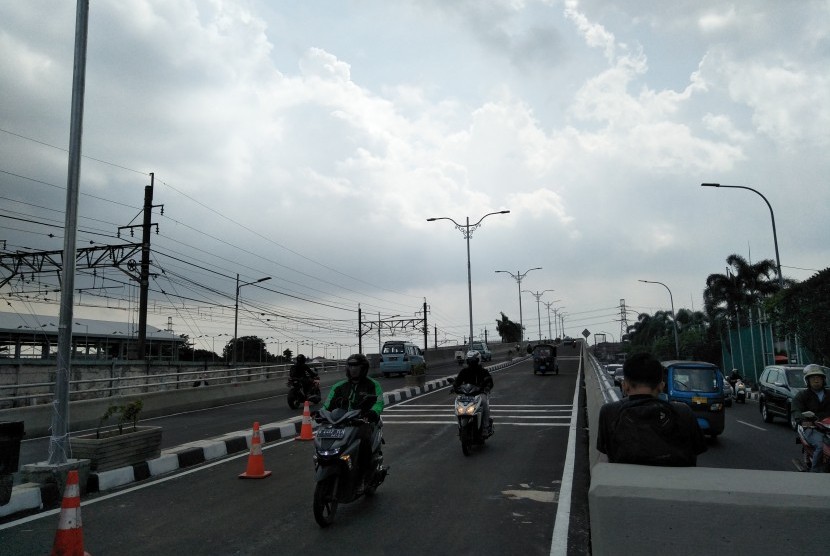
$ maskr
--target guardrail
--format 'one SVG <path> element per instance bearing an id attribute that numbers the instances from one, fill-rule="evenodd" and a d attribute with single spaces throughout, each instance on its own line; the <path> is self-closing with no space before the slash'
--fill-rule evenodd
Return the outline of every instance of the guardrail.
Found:
<path id="1" fill-rule="evenodd" d="M 202 367 L 190 370 L 186 367 L 149 367 L 143 362 L 114 362 L 109 365 L 85 366 L 81 364 L 71 367 L 71 372 L 76 378 L 69 380 L 69 401 L 75 401 L 116 397 L 187 388 L 197 385 L 216 385 L 263 380 L 287 375 L 290 368 L 289 364 L 214 368 Z M 28 373 L 34 380 L 0 385 L 0 409 L 50 403 L 54 397 L 56 370 L 51 366 L 40 366 L 38 370 Z M 341 367 L 339 360 L 313 364 L 313 368 L 321 372 L 328 372 Z"/>

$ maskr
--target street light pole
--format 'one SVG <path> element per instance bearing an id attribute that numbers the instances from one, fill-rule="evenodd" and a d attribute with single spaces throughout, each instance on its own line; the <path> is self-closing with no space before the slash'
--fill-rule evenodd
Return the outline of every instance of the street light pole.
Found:
<path id="1" fill-rule="evenodd" d="M 510 210 L 503 210 L 486 214 L 473 225 L 469 224 L 469 217 L 466 217 L 466 225 L 458 224 L 454 219 L 447 217 L 436 217 L 428 218 L 427 221 L 431 222 L 439 220 L 450 220 L 463 235 L 466 240 L 467 256 L 468 292 L 469 316 L 469 337 L 468 341 L 469 349 L 472 349 L 473 335 L 472 289 L 471 288 L 471 274 L 470 251 L 470 239 L 474 230 L 478 228 L 486 217 L 496 214 L 508 214 Z"/>
<path id="2" fill-rule="evenodd" d="M 670 296 L 671 309 L 672 313 L 672 321 L 674 336 L 676 351 L 676 355 L 677 359 L 680 359 L 679 344 L 676 319 L 673 302 L 673 297 L 670 289 L 662 282 L 643 280 L 638 281 L 645 283 L 657 284 L 661 285 L 666 288 Z"/>
<path id="3" fill-rule="evenodd" d="M 541 267 L 536 267 L 527 270 L 523 273 L 518 271 L 515 275 L 509 271 L 499 270 L 494 271 L 497 273 L 506 273 L 508 274 L 517 281 L 519 293 L 520 326 L 520 343 L 523 342 L 523 334 L 524 330 L 523 325 L 522 304 L 521 289 L 521 283 L 524 278 L 530 271 L 542 269 Z"/>
<path id="4" fill-rule="evenodd" d="M 233 350 L 232 365 L 236 366 L 237 358 L 237 345 L 238 323 L 238 317 L 239 295 L 240 290 L 243 286 L 255 284 L 266 281 L 271 279 L 271 277 L 266 277 L 253 281 L 240 284 L 239 281 L 239 275 L 237 273 L 236 278 L 235 314 L 234 329 Z"/>
<path id="5" fill-rule="evenodd" d="M 716 183 L 701 183 L 702 187 L 732 188 L 749 190 L 755 193 L 761 197 L 767 205 L 770 212 L 774 242 L 774 246 L 775 250 L 777 271 L 778 275 L 779 287 L 783 290 L 784 286 L 781 268 L 777 236 L 774 214 L 773 210 L 769 202 L 765 196 L 757 190 L 750 187 L 743 186 L 727 185 Z"/>
<path id="6" fill-rule="evenodd" d="M 548 289 L 544 290 L 535 292 L 527 290 L 523 290 L 524 292 L 532 294 L 536 298 L 537 304 L 537 312 L 538 326 L 539 336 L 538 340 L 541 342 L 542 339 L 541 330 L 540 301 L 541 296 L 546 292 L 551 292 L 556 290 Z M 560 301 L 559 299 L 554 301 Z"/>

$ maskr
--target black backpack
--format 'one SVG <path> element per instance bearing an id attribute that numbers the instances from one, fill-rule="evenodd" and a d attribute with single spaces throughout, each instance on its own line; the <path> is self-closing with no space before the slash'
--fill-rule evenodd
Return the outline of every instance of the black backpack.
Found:
<path id="1" fill-rule="evenodd" d="M 623 463 L 658 466 L 696 466 L 696 456 L 690 433 L 678 424 L 679 419 L 676 411 L 671 403 L 655 398 L 624 401 L 614 424 L 609 450 L 609 460 L 618 463 Z"/>

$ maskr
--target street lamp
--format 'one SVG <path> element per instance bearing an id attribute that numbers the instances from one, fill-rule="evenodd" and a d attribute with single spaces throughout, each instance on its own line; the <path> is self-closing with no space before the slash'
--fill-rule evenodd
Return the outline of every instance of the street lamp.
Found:
<path id="1" fill-rule="evenodd" d="M 766 197 L 758 191 L 750 187 L 730 185 L 724 185 L 717 183 L 702 183 L 701 186 L 705 187 L 732 188 L 749 190 L 755 193 L 761 197 L 767 205 L 770 211 L 775 250 L 779 287 L 783 290 L 784 286 L 781 268 L 778 245 L 774 214 L 772 207 Z"/>
<path id="2" fill-rule="evenodd" d="M 521 283 L 524 278 L 529 272 L 533 270 L 542 269 L 541 267 L 537 267 L 526 270 L 524 273 L 518 271 L 515 275 L 509 271 L 501 270 L 496 270 L 495 273 L 506 273 L 508 274 L 517 281 L 519 293 L 520 326 L 520 344 L 523 340 L 523 332 L 524 330 L 523 325 L 522 306 L 521 287 Z"/>
<path id="3" fill-rule="evenodd" d="M 666 288 L 669 293 L 670 297 L 671 308 L 672 314 L 672 321 L 675 343 L 676 351 L 676 355 L 677 359 L 680 359 L 678 334 L 673 302 L 673 297 L 670 289 L 662 282 L 643 280 L 638 281 L 645 283 L 657 284 L 661 285 Z"/>
<path id="4" fill-rule="evenodd" d="M 271 277 L 266 277 L 253 281 L 240 284 L 239 281 L 239 273 L 236 276 L 236 286 L 235 309 L 234 334 L 233 343 L 233 350 L 232 365 L 236 365 L 237 359 L 237 346 L 238 324 L 238 316 L 239 294 L 241 287 L 266 281 L 271 279 Z"/>
<path id="5" fill-rule="evenodd" d="M 546 292 L 551 292 L 556 290 L 548 289 L 547 290 L 539 291 L 535 292 L 527 290 L 521 290 L 524 292 L 532 294 L 536 298 L 537 304 L 537 315 L 538 321 L 539 339 L 540 343 L 542 339 L 541 332 L 541 328 L 540 305 L 540 299 L 542 295 Z M 560 301 L 559 299 L 554 301 Z"/>
<path id="6" fill-rule="evenodd" d="M 484 215 L 479 221 L 472 225 L 469 222 L 469 217 L 466 217 L 466 225 L 458 224 L 454 219 L 447 217 L 438 217 L 428 218 L 427 221 L 431 222 L 439 220 L 450 220 L 463 235 L 466 240 L 467 254 L 468 288 L 469 316 L 469 348 L 472 349 L 473 335 L 472 291 L 471 286 L 470 244 L 470 239 L 474 230 L 478 228 L 486 217 L 496 214 L 509 214 L 510 210 L 504 210 L 489 213 Z"/>

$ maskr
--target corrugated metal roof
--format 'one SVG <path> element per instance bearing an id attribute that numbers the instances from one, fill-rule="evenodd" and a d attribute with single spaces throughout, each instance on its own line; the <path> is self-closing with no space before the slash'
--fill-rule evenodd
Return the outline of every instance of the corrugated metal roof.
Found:
<path id="1" fill-rule="evenodd" d="M 0 312 L 0 333 L 18 334 L 23 333 L 36 333 L 42 331 L 49 335 L 57 335 L 59 319 L 58 317 L 42 315 L 25 315 L 16 313 Z M 75 318 L 73 320 L 72 331 L 74 336 L 107 337 L 138 337 L 137 324 L 123 322 Z M 147 338 L 155 340 L 181 340 L 178 335 L 147 325 Z"/>

